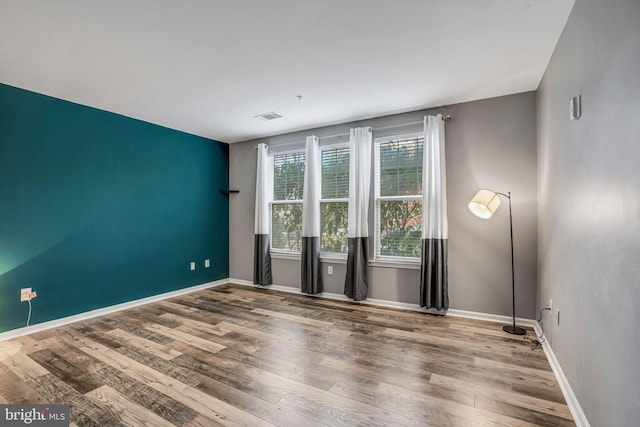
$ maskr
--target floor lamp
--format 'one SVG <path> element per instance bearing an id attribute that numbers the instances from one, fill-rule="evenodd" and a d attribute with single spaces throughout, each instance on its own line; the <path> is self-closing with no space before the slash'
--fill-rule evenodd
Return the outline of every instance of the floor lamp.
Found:
<path id="1" fill-rule="evenodd" d="M 511 238 L 511 259 L 512 281 L 512 312 L 513 324 L 509 326 L 504 326 L 503 330 L 508 333 L 518 335 L 525 335 L 525 329 L 516 326 L 515 315 L 515 284 L 514 261 L 513 232 L 512 220 L 511 199 L 510 191 L 506 194 L 487 190 L 479 190 L 469 203 L 468 207 L 473 214 L 483 219 L 489 219 L 499 207 L 501 203 L 500 195 L 506 197 L 509 201 L 510 236 Z"/>

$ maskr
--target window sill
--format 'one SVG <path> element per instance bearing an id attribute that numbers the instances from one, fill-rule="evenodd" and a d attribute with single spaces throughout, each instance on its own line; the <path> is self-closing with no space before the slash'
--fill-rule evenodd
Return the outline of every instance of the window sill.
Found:
<path id="1" fill-rule="evenodd" d="M 347 256 L 339 254 L 321 254 L 320 257 L 321 262 L 325 263 L 338 264 L 346 264 L 347 260 Z M 274 252 L 270 252 L 271 258 L 276 259 L 299 261 L 301 260 L 301 253 Z"/>
<path id="2" fill-rule="evenodd" d="M 301 254 L 292 252 L 291 253 L 283 252 L 275 252 L 271 251 L 270 254 L 272 259 L 273 259 L 295 260 L 300 261 L 301 257 Z"/>
<path id="3" fill-rule="evenodd" d="M 347 255 L 345 254 L 337 254 L 331 253 L 333 254 L 321 254 L 320 257 L 321 262 L 325 263 L 336 264 L 345 264 L 346 266 L 347 260 Z"/>
<path id="4" fill-rule="evenodd" d="M 421 266 L 420 260 L 413 261 L 403 260 L 386 260 L 378 259 L 376 260 L 369 260 L 368 264 L 370 267 L 391 268 L 407 269 L 416 270 L 420 270 Z"/>

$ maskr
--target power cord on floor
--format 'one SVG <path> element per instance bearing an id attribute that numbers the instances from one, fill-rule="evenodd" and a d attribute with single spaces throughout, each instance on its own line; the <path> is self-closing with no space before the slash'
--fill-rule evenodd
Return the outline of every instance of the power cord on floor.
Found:
<path id="1" fill-rule="evenodd" d="M 26 326 L 29 327 L 30 320 L 32 311 L 32 308 L 31 299 L 28 300 L 29 309 L 27 321 Z"/>
<path id="2" fill-rule="evenodd" d="M 532 344 L 531 346 L 531 350 L 534 350 L 541 346 L 545 341 L 544 337 L 542 340 L 541 340 L 536 337 L 537 338 L 529 338 L 528 333 L 525 329 L 525 334 L 524 338 L 529 340 Z M 537 320 L 538 324 L 540 324 L 541 328 L 541 330 L 544 334 L 544 330 L 543 323 L 541 323 L 543 311 L 547 310 L 551 311 L 551 308 L 547 307 L 540 309 L 540 311 L 539 316 Z"/>
<path id="3" fill-rule="evenodd" d="M 29 306 L 28 316 L 26 324 L 27 327 L 31 326 L 30 325 L 30 321 L 32 313 L 32 304 L 31 300 L 36 297 L 37 297 L 37 293 L 30 288 L 26 288 L 21 291 L 21 301 L 27 301 Z M 26 292 L 23 295 L 22 291 Z"/>

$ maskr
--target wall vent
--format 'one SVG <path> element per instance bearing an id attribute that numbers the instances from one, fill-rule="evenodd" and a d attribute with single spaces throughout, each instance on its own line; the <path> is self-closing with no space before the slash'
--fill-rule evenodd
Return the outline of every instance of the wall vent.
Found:
<path id="1" fill-rule="evenodd" d="M 260 119 L 268 121 L 276 119 L 283 117 L 283 116 L 275 112 L 267 112 L 269 113 L 265 113 L 254 116 L 256 118 L 260 118 Z"/>

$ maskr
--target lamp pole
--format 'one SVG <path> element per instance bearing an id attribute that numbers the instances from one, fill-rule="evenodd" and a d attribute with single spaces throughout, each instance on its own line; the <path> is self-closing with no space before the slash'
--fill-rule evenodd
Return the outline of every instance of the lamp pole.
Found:
<path id="1" fill-rule="evenodd" d="M 514 259 L 513 229 L 512 220 L 512 215 L 511 196 L 509 191 L 507 194 L 495 192 L 505 197 L 509 200 L 509 208 L 510 230 L 511 254 L 512 285 L 512 326 L 504 326 L 503 329 L 505 332 L 516 335 L 525 335 L 525 330 L 522 328 L 516 326 L 515 313 L 515 282 Z"/>

